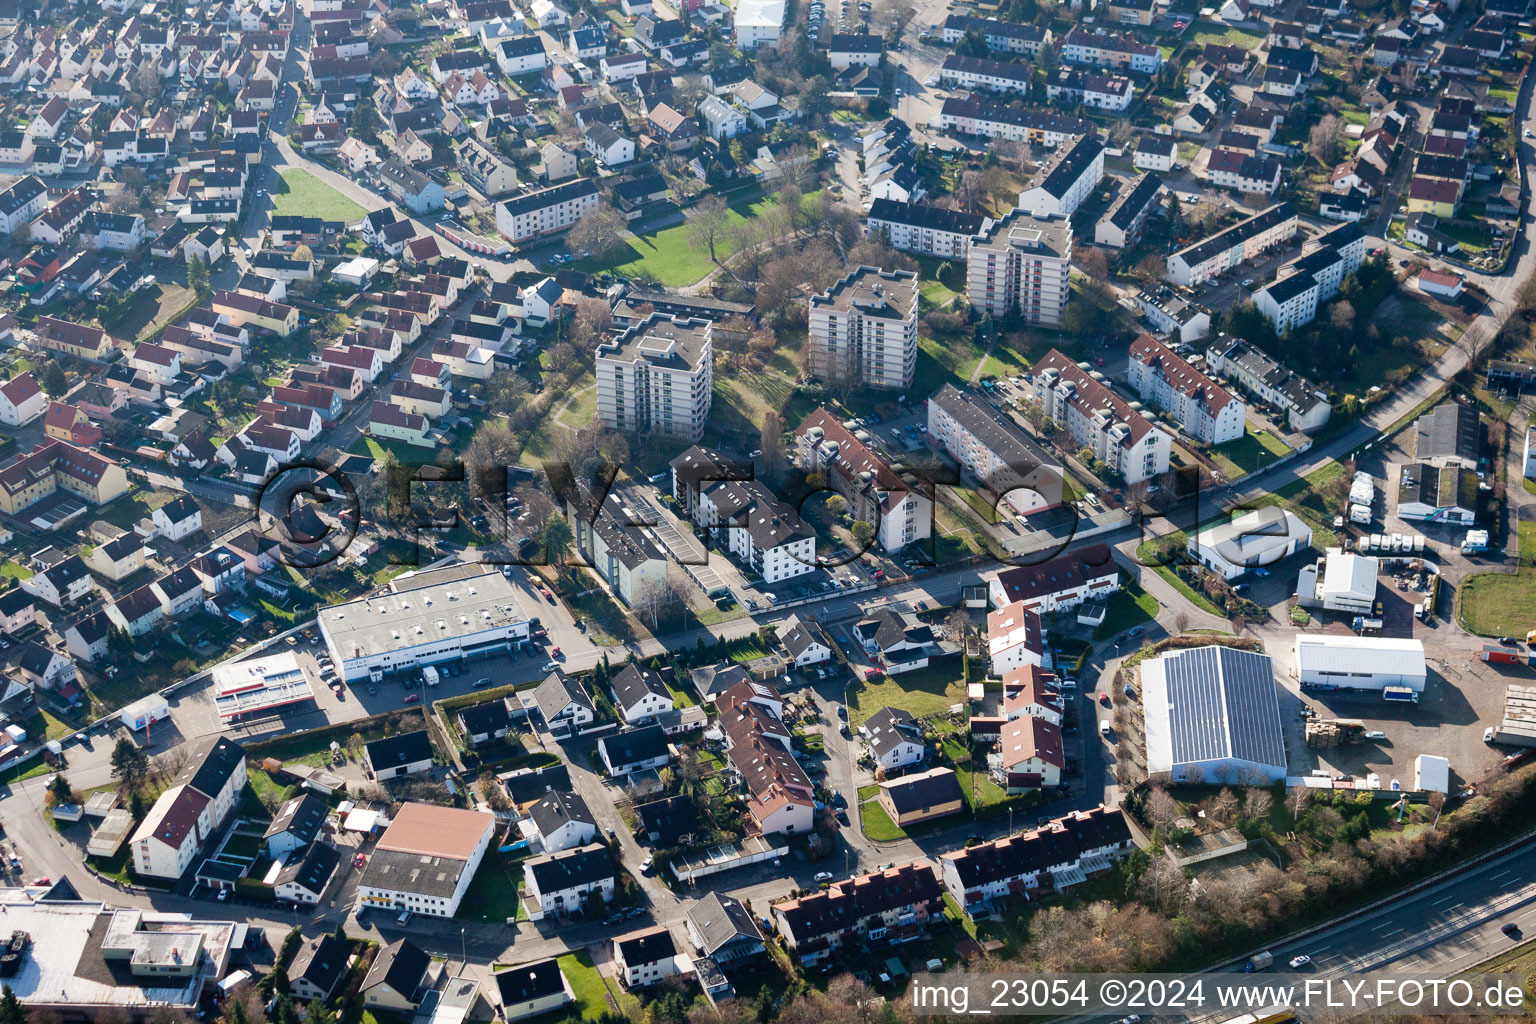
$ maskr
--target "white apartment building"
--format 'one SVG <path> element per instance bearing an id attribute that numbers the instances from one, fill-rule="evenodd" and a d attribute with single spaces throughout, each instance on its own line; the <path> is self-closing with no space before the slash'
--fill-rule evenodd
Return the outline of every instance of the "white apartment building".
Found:
<path id="1" fill-rule="evenodd" d="M 991 675 L 1003 675 L 1028 666 L 1041 667 L 1045 651 L 1044 635 L 1039 614 L 1033 610 L 1025 608 L 1022 602 L 1013 602 L 989 613 L 987 617 L 987 638 Z"/>
<path id="2" fill-rule="evenodd" d="M 1076 443 L 1091 449 L 1096 457 L 1121 474 L 1127 484 L 1134 484 L 1168 471 L 1172 438 L 1091 373 L 1054 348 L 1034 366 L 1034 384 L 1037 400 L 1056 426 L 1066 429 Z"/>
<path id="3" fill-rule="evenodd" d="M 570 228 L 582 215 L 599 206 L 599 195 L 595 184 L 584 178 L 509 198 L 496 206 L 497 233 L 515 243 Z"/>
<path id="4" fill-rule="evenodd" d="M 961 133 L 1041 145 L 1054 149 L 1079 136 L 1092 132 L 1095 128 L 1090 122 L 1046 110 L 1007 107 L 1003 105 L 970 98 L 949 97 L 945 100 L 940 113 L 940 128 Z"/>
<path id="5" fill-rule="evenodd" d="M 973 240 L 967 262 L 967 296 L 974 310 L 1000 318 L 1017 311 L 1029 322 L 1052 327 L 1058 326 L 1062 311 L 1070 297 L 1070 265 L 1072 242 L 1070 222 L 1064 218 L 1038 218 L 1017 209 Z"/>
<path id="6" fill-rule="evenodd" d="M 653 313 L 609 342 L 598 345 L 596 359 L 599 417 L 606 426 L 624 432 L 696 439 L 703 433 L 712 403 L 712 321 L 699 319 L 677 320 L 669 314 Z"/>
<path id="7" fill-rule="evenodd" d="M 1120 248 L 1133 247 L 1139 241 L 1152 214 L 1161 206 L 1163 182 L 1156 174 L 1145 173 L 1133 186 L 1122 193 L 1097 223 L 1095 229 L 1096 244 Z"/>
<path id="8" fill-rule="evenodd" d="M 1019 195 L 1018 208 L 1034 217 L 1070 217 L 1078 207 L 1094 190 L 1102 179 L 1104 164 L 1104 147 L 1095 137 L 1086 134 L 1057 151 L 1031 178 Z"/>
<path id="9" fill-rule="evenodd" d="M 1246 262 L 1250 261 L 1291 239 L 1298 230 L 1299 218 L 1296 210 L 1288 203 L 1280 203 L 1256 214 L 1237 224 L 1171 255 L 1167 261 L 1168 280 L 1185 287 L 1195 287 Z"/>
<path id="10" fill-rule="evenodd" d="M 928 398 L 926 428 L 930 443 L 952 456 L 986 491 L 1002 499 L 1019 514 L 1027 515 L 1060 505 L 1063 499 L 1063 468 L 1006 413 L 998 411 L 975 392 L 946 384 Z"/>
<path id="11" fill-rule="evenodd" d="M 877 198 L 872 201 L 867 217 L 868 234 L 883 233 L 896 250 L 947 259 L 966 259 L 973 238 L 990 230 L 993 220 L 983 215 L 919 204 L 898 202 L 890 199 Z"/>
<path id="12" fill-rule="evenodd" d="M 735 9 L 734 26 L 738 45 L 742 50 L 751 51 L 761 44 L 777 42 L 781 34 L 786 8 L 784 0 L 740 0 Z"/>
<path id="13" fill-rule="evenodd" d="M 915 477 L 903 477 L 879 454 L 856 436 L 824 408 L 818 408 L 797 429 L 797 464 L 808 473 L 821 473 L 831 487 L 847 501 L 854 520 L 868 522 L 874 527 L 874 541 L 887 551 L 897 551 L 910 543 L 931 537 L 932 502 Z"/>
<path id="14" fill-rule="evenodd" d="M 1291 262 L 1284 269 L 1290 272 L 1254 295 L 1255 303 L 1280 334 L 1313 321 L 1319 307 L 1337 295 L 1345 277 L 1362 265 L 1366 248 L 1366 235 L 1357 222 L 1345 222 L 1320 236 L 1323 246 Z"/>
<path id="15" fill-rule="evenodd" d="M 1206 350 L 1207 365 L 1210 370 L 1258 396 L 1265 401 L 1286 410 L 1288 422 L 1292 429 L 1310 433 L 1319 429 L 1327 423 L 1331 414 L 1331 406 L 1321 391 L 1312 383 L 1281 366 L 1266 353 L 1249 342 L 1228 334 L 1219 334 Z"/>
<path id="16" fill-rule="evenodd" d="M 1062 99 L 1067 102 L 1117 113 L 1127 109 L 1134 98 L 1134 87 L 1131 79 L 1123 75 L 1105 74 L 1063 66 L 1051 74 L 1046 81 L 1047 98 L 1054 100 Z"/>
<path id="17" fill-rule="evenodd" d="M 1030 64 L 970 57 L 952 54 L 944 59 L 940 69 L 940 79 L 947 87 L 971 90 L 981 90 L 1022 96 L 1027 94 L 1033 70 Z"/>
<path id="18" fill-rule="evenodd" d="M 942 30 L 943 39 L 948 45 L 957 42 L 971 29 L 982 31 L 988 50 L 1016 53 L 1032 58 L 1037 57 L 1042 47 L 1053 41 L 1049 28 L 1028 24 L 1022 24 L 957 14 L 949 14 Z"/>
<path id="19" fill-rule="evenodd" d="M 1246 407 L 1244 402 L 1150 335 L 1142 334 L 1131 344 L 1127 379 L 1143 399 L 1153 402 L 1192 436 L 1205 443 L 1218 445 L 1241 438 L 1245 432 Z"/>
<path id="20" fill-rule="evenodd" d="M 843 277 L 824 293 L 809 298 L 809 366 L 812 374 L 828 381 L 853 382 L 869 387 L 903 389 L 911 386 L 916 365 L 918 290 L 917 273 L 909 271 L 885 271 L 861 265 Z"/>
<path id="21" fill-rule="evenodd" d="M 1140 42 L 1128 34 L 1119 35 L 1075 26 L 1061 42 L 1060 57 L 1063 62 L 1126 70 L 1147 74 L 1155 73 L 1164 61 L 1158 47 Z"/>
<path id="22" fill-rule="evenodd" d="M 1280 161 L 1275 158 L 1244 152 L 1240 149 L 1217 148 L 1210 155 L 1207 166 L 1208 181 L 1213 186 L 1230 189 L 1247 194 L 1272 195 L 1278 188 L 1281 182 L 1282 167 Z"/>
<path id="23" fill-rule="evenodd" d="M 166 791 L 161 794 L 129 841 L 134 870 L 141 875 L 172 879 L 179 878 L 191 864 L 200 847 L 220 829 L 240 799 L 248 776 L 243 748 L 220 735 L 196 742 L 187 762 Z"/>

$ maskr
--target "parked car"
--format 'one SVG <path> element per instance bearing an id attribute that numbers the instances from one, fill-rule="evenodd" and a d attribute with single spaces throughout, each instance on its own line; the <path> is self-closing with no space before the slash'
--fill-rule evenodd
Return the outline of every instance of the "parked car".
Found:
<path id="1" fill-rule="evenodd" d="M 410 704 L 419 703 L 421 700 L 421 695 L 418 693 L 411 693 L 406 696 L 403 701 L 404 704 Z"/>

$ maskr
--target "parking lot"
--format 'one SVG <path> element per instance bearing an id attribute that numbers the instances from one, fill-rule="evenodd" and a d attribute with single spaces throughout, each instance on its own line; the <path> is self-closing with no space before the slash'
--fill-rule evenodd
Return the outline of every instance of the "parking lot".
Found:
<path id="1" fill-rule="evenodd" d="M 1294 634 L 1277 630 L 1261 634 L 1281 688 L 1281 712 L 1291 775 L 1306 775 L 1321 769 L 1362 779 L 1375 772 L 1385 790 L 1395 778 L 1406 789 L 1413 785 L 1414 761 L 1419 754 L 1441 755 L 1450 761 L 1454 785 L 1480 778 L 1510 751 L 1483 743 L 1483 729 L 1501 719 L 1506 685 L 1528 671 L 1520 666 L 1491 666 L 1483 663 L 1473 651 L 1422 634 L 1429 671 L 1425 690 L 1417 704 L 1388 702 L 1374 692 L 1301 693 L 1296 674 Z M 1303 706 L 1314 708 L 1323 719 L 1360 719 L 1367 731 L 1385 732 L 1385 737 L 1325 750 L 1310 749 L 1304 742 Z M 1348 632 L 1342 625 L 1332 625 L 1328 632 Z"/>

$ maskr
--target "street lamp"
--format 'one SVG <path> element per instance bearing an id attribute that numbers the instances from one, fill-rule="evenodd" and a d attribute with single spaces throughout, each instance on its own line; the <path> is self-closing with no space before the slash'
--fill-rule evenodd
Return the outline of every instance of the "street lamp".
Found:
<path id="1" fill-rule="evenodd" d="M 467 965 L 466 941 L 465 936 L 466 928 L 461 927 L 461 972 Z"/>

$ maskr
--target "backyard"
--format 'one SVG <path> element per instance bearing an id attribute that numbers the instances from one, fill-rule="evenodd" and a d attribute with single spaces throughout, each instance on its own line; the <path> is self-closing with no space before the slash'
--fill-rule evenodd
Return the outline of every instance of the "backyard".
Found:
<path id="1" fill-rule="evenodd" d="M 272 190 L 273 216 L 291 215 L 317 217 L 327 220 L 354 222 L 361 219 L 368 213 L 363 207 L 320 180 L 308 171 L 298 168 L 288 168 L 281 171 L 281 184 Z"/>
<path id="2" fill-rule="evenodd" d="M 937 716 L 947 712 L 950 706 L 966 700 L 966 690 L 958 662 L 952 657 L 946 657 L 926 668 L 872 681 L 860 678 L 850 683 L 848 689 L 849 716 L 854 726 L 859 725 L 883 707 L 889 706 L 904 709 L 920 719 Z"/>
<path id="3" fill-rule="evenodd" d="M 460 915 L 483 923 L 504 924 L 517 919 L 527 919 L 518 896 L 521 873 L 521 858 L 511 858 L 489 849 L 473 877 Z"/>

